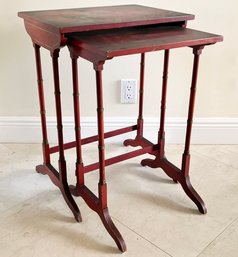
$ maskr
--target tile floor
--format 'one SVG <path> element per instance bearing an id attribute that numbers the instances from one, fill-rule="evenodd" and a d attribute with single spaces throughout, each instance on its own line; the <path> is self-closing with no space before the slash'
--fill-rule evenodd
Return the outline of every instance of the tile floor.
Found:
<path id="1" fill-rule="evenodd" d="M 177 257 L 238 257 L 238 146 L 233 145 L 229 146 L 193 145 L 191 149 L 191 180 L 193 185 L 203 198 L 209 211 L 206 215 L 199 214 L 195 206 L 182 190 L 179 184 L 175 184 L 159 169 L 150 169 L 139 165 L 142 156 L 111 166 L 107 167 L 107 177 L 109 197 L 109 208 L 111 216 L 125 239 L 128 250 L 123 256 L 134 257 L 166 257 L 170 256 Z M 76 199 L 83 217 L 83 223 L 75 222 L 58 189 L 53 185 L 48 177 L 36 173 L 33 168 L 41 162 L 41 145 L 33 145 L 1 144 L 0 150 L 0 257 L 17 257 L 68 257 L 121 256 L 110 236 L 106 232 L 97 215 L 90 210 L 80 198 Z M 167 158 L 180 166 L 180 158 L 183 148 L 178 145 L 171 145 L 167 147 Z M 90 163 L 97 157 L 96 148 L 94 144 L 86 146 L 84 154 L 84 163 Z M 70 149 L 67 153 L 69 181 L 74 183 L 74 151 Z M 118 144 L 109 143 L 106 149 L 112 155 L 131 150 Z M 97 172 L 93 172 L 86 175 L 86 182 L 91 189 L 96 190 L 98 177 Z M 55 164 L 58 156 L 53 156 Z"/>

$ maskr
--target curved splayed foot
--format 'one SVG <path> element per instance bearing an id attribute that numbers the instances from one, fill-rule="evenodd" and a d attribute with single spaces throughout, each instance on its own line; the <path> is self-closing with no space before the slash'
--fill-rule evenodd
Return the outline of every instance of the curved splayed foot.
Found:
<path id="1" fill-rule="evenodd" d="M 126 146 L 130 146 L 135 147 L 141 145 L 139 143 L 139 139 L 138 141 L 135 137 L 135 139 L 128 139 L 123 142 L 123 145 Z"/>
<path id="2" fill-rule="evenodd" d="M 46 165 L 39 165 L 37 166 L 36 167 L 36 172 L 42 174 L 42 175 L 46 175 L 47 174 L 47 170 Z"/>
<path id="3" fill-rule="evenodd" d="M 71 194 L 74 196 L 79 197 L 77 196 L 81 196 L 79 191 L 77 187 L 73 185 L 69 185 L 69 189 Z"/>
<path id="4" fill-rule="evenodd" d="M 59 178 L 59 173 L 54 169 L 52 165 L 39 165 L 36 167 L 36 171 L 44 175 L 47 174 L 50 178 L 53 183 L 59 188 L 67 204 L 71 210 L 77 222 L 81 222 L 82 220 L 81 214 L 78 207 L 71 194 L 70 191 L 68 184 L 62 184 L 62 183 Z"/>
<path id="5" fill-rule="evenodd" d="M 114 240 L 117 245 L 118 249 L 122 252 L 124 252 L 127 250 L 125 242 L 123 238 L 118 230 L 114 224 L 109 214 L 108 209 L 109 208 L 104 208 L 106 209 L 99 210 L 99 212 L 98 213 L 106 229 L 111 236 Z"/>
<path id="6" fill-rule="evenodd" d="M 153 168 L 158 168 L 159 166 L 159 165 L 156 160 L 157 159 L 152 160 L 154 159 L 144 159 L 141 161 L 141 165 L 143 166 L 147 166 Z"/>
<path id="7" fill-rule="evenodd" d="M 71 210 L 74 216 L 76 221 L 79 222 L 83 221 L 82 220 L 82 217 L 78 207 L 71 194 L 68 185 L 66 186 L 61 185 L 63 186 L 60 189 L 63 196 L 67 204 Z"/>
<path id="8" fill-rule="evenodd" d="M 183 188 L 185 192 L 192 201 L 197 205 L 198 209 L 202 214 L 206 214 L 207 212 L 207 210 L 204 202 L 199 195 L 195 190 L 191 184 L 190 179 L 188 176 L 185 177 L 181 179 L 183 180 L 179 181 Z"/>
<path id="9" fill-rule="evenodd" d="M 120 251 L 125 252 L 126 250 L 126 246 L 124 240 L 121 235 L 120 233 L 114 224 L 110 216 L 107 208 L 102 209 L 102 207 L 100 203 L 99 198 L 95 196 L 95 194 L 89 189 L 85 186 L 78 188 L 74 186 L 70 186 L 70 189 L 71 193 L 81 196 L 89 207 L 90 208 L 98 214 L 106 229 L 111 236 L 114 240 L 118 247 Z"/>

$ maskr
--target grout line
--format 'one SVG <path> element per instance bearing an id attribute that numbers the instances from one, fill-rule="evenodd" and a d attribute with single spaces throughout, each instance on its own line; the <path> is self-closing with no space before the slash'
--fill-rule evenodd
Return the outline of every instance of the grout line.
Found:
<path id="1" fill-rule="evenodd" d="M 201 256 L 201 255 L 209 246 L 213 244 L 214 241 L 216 241 L 216 239 L 220 237 L 230 226 L 238 220 L 238 217 L 237 217 L 223 229 L 210 243 L 195 257 L 197 257 Z"/>
<path id="2" fill-rule="evenodd" d="M 116 218 L 111 216 L 112 218 L 125 227 L 131 231 L 135 234 L 139 236 L 139 237 L 143 239 L 158 249 L 166 254 L 171 257 L 173 257 L 173 256 L 158 246 L 143 236 L 138 233 L 134 230 L 129 227 L 125 224 L 120 221 Z"/>
<path id="3" fill-rule="evenodd" d="M 48 190 L 46 191 L 40 192 L 35 195 L 28 198 L 7 208 L 1 211 L 1 214 L 5 214 L 9 211 L 11 211 L 11 210 L 21 206 L 22 205 L 27 202 L 30 201 L 30 202 L 36 198 L 40 195 L 51 195 L 52 193 L 51 189 L 49 192 Z M 61 199 L 62 197 L 62 201 L 65 202 L 65 206 L 67 207 L 67 203 L 64 200 L 63 196 L 57 186 L 55 189 L 59 193 L 58 195 Z M 79 207 L 86 203 L 84 202 L 80 203 L 77 203 L 78 207 Z"/>
<path id="4" fill-rule="evenodd" d="M 201 153 L 196 151 L 197 150 L 194 151 L 193 149 L 193 152 L 201 156 L 202 157 L 206 157 L 204 158 L 210 159 L 217 162 L 222 164 L 230 168 L 237 170 L 238 168 L 228 164 L 228 163 L 223 162 L 215 158 Z"/>
<path id="5" fill-rule="evenodd" d="M 11 206 L 6 209 L 2 210 L 1 213 L 2 214 L 8 213 L 7 212 L 12 210 L 13 209 L 18 207 L 19 206 L 24 205 L 24 203 L 32 200 L 38 196 L 38 195 L 39 194 L 35 195 L 22 201 Z"/>
<path id="6" fill-rule="evenodd" d="M 233 154 L 238 155 L 238 152 L 228 149 L 225 150 L 228 151 L 228 152 Z"/>

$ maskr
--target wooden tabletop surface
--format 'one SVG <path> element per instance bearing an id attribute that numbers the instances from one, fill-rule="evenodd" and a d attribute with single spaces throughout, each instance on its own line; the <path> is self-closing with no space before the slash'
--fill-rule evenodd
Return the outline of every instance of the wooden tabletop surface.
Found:
<path id="1" fill-rule="evenodd" d="M 94 7 L 70 9 L 35 11 L 19 12 L 18 16 L 22 18 L 29 23 L 35 24 L 53 32 L 60 31 L 60 33 L 65 33 L 85 31 L 99 29 L 107 29 L 114 28 L 135 26 L 153 24 L 184 21 L 194 19 L 194 15 L 149 7 L 138 5 L 121 5 L 117 6 L 112 6 Z"/>
<path id="2" fill-rule="evenodd" d="M 76 47 L 90 51 L 105 57 L 106 58 L 110 58 L 116 56 L 152 51 L 182 47 L 189 46 L 213 44 L 223 40 L 222 36 L 209 33 L 186 28 L 176 27 L 146 26 L 148 27 L 138 27 L 119 29 L 106 30 L 98 32 L 94 31 L 69 34 L 69 38 L 72 44 Z"/>

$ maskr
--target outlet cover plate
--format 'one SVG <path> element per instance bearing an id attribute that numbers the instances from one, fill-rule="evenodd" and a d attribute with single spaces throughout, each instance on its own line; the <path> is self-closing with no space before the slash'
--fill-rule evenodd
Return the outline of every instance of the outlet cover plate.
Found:
<path id="1" fill-rule="evenodd" d="M 121 103 L 126 103 L 133 104 L 137 103 L 137 80 L 135 79 L 122 79 L 121 82 Z"/>

